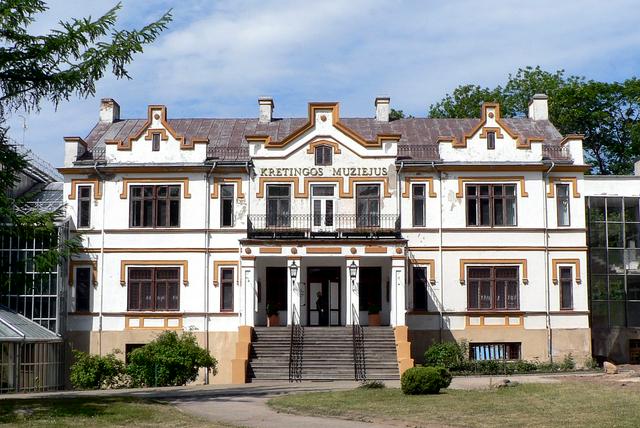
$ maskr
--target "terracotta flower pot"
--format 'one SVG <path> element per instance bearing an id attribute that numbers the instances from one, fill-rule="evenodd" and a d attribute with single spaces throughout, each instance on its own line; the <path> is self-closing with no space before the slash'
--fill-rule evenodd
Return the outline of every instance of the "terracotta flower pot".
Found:
<path id="1" fill-rule="evenodd" d="M 374 314 L 368 314 L 368 325 L 371 326 L 379 326 L 381 325 L 381 321 L 380 314 L 378 313 Z"/>
<path id="2" fill-rule="evenodd" d="M 280 315 L 270 315 L 268 318 L 268 326 L 271 327 L 278 326 L 280 325 L 279 316 Z"/>

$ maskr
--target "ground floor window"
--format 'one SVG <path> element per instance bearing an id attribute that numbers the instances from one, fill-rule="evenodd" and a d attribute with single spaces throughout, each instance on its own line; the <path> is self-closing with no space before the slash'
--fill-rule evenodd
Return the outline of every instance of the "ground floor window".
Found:
<path id="1" fill-rule="evenodd" d="M 128 271 L 129 278 L 128 283 L 129 288 L 128 297 L 128 310 L 152 310 L 160 311 L 164 310 L 171 311 L 179 309 L 179 294 L 180 268 L 176 267 L 131 267 Z"/>
<path id="2" fill-rule="evenodd" d="M 427 277 L 427 267 L 413 267 L 413 309 L 427 311 L 427 288 L 428 284 Z"/>
<path id="3" fill-rule="evenodd" d="M 468 309 L 507 310 L 517 310 L 519 307 L 519 268 L 516 266 L 488 266 L 484 267 L 468 267 L 467 275 L 468 281 Z"/>
<path id="4" fill-rule="evenodd" d="M 480 361 L 491 360 L 516 360 L 521 359 L 521 343 L 469 343 L 469 356 L 470 360 Z"/>
<path id="5" fill-rule="evenodd" d="M 233 311 L 234 297 L 233 289 L 234 283 L 234 268 L 221 268 L 221 279 L 220 283 L 221 295 L 221 311 Z"/>

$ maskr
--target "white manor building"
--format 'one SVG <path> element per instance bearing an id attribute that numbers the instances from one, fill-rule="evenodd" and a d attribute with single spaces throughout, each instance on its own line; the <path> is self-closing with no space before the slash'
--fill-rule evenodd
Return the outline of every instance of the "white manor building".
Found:
<path id="1" fill-rule="evenodd" d="M 592 355 L 589 307 L 585 197 L 587 193 L 581 135 L 562 136 L 548 119 L 547 96 L 537 94 L 530 103 L 528 117 L 502 118 L 498 104 L 483 104 L 480 119 L 409 118 L 389 121 L 390 98 L 375 98 L 375 118 L 341 118 L 338 103 L 310 103 L 305 118 L 273 118 L 274 102 L 269 98 L 259 98 L 259 117 L 248 119 L 172 119 L 164 105 L 151 105 L 144 119 L 121 119 L 116 101 L 102 99 L 99 121 L 86 138 L 65 137 L 64 194 L 73 228 L 82 235 L 85 251 L 70 262 L 67 337 L 74 348 L 102 354 L 146 344 L 163 330 L 191 330 L 219 361 L 219 373 L 208 382 L 243 382 L 265 370 L 255 352 L 280 330 L 281 357 L 288 367 L 291 349 L 305 337 L 324 351 L 324 364 L 330 367 L 340 350 L 329 343 L 348 340 L 347 352 L 358 353 L 352 343 L 371 347 L 360 356 L 366 361 L 384 340 L 366 341 L 384 330 L 392 346 L 395 375 L 422 358 L 423 351 L 433 342 L 465 339 L 469 344 L 471 358 L 559 360 L 570 352 L 579 364 Z M 272 323 L 296 328 L 267 328 L 269 311 Z M 266 365 L 278 368 L 276 354 Z M 375 375 L 376 364 L 368 362 L 370 374 Z M 350 326 L 332 330 L 315 326 Z"/>

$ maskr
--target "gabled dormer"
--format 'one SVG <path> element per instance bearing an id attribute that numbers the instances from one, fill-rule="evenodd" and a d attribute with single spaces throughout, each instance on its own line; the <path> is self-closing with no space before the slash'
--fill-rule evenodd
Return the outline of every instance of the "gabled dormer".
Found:
<path id="1" fill-rule="evenodd" d="M 518 132 L 501 117 L 499 103 L 483 103 L 481 109 L 481 117 L 477 124 L 460 136 L 452 136 L 444 135 L 439 137 L 439 150 L 441 159 L 445 162 L 537 162 L 542 161 L 544 139 L 542 135 L 525 137 Z"/>

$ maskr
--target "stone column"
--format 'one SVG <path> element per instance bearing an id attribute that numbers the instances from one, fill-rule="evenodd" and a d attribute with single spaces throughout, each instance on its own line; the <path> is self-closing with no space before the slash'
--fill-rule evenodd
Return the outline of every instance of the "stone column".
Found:
<path id="1" fill-rule="evenodd" d="M 390 283 L 391 290 L 390 297 L 391 308 L 390 309 L 390 322 L 392 326 L 401 326 L 405 325 L 406 313 L 406 292 L 405 267 L 406 259 L 402 256 L 394 256 L 392 260 L 392 265 Z"/>
<path id="2" fill-rule="evenodd" d="M 345 325 L 352 325 L 354 321 L 353 318 L 353 312 L 359 315 L 359 258 L 355 257 L 346 257 L 346 267 L 344 276 L 346 284 L 346 298 Z M 353 262 L 358 267 L 356 276 L 352 281 L 351 276 L 351 266 Z"/>
<path id="3" fill-rule="evenodd" d="M 257 297 L 257 291 L 255 277 L 255 258 L 251 257 L 242 257 L 240 272 L 241 278 L 240 283 L 242 299 L 242 309 L 241 324 L 254 327 L 255 323 L 255 315 L 257 307 L 256 303 Z"/>
<path id="4" fill-rule="evenodd" d="M 287 325 L 291 325 L 292 321 L 293 307 L 297 312 L 300 316 L 301 308 L 300 303 L 301 305 L 300 281 L 302 270 L 301 261 L 301 257 L 292 257 L 287 259 L 287 299 L 288 303 L 287 308 Z M 297 276 L 292 281 L 291 272 L 291 268 L 294 264 L 297 266 L 298 270 Z"/>

